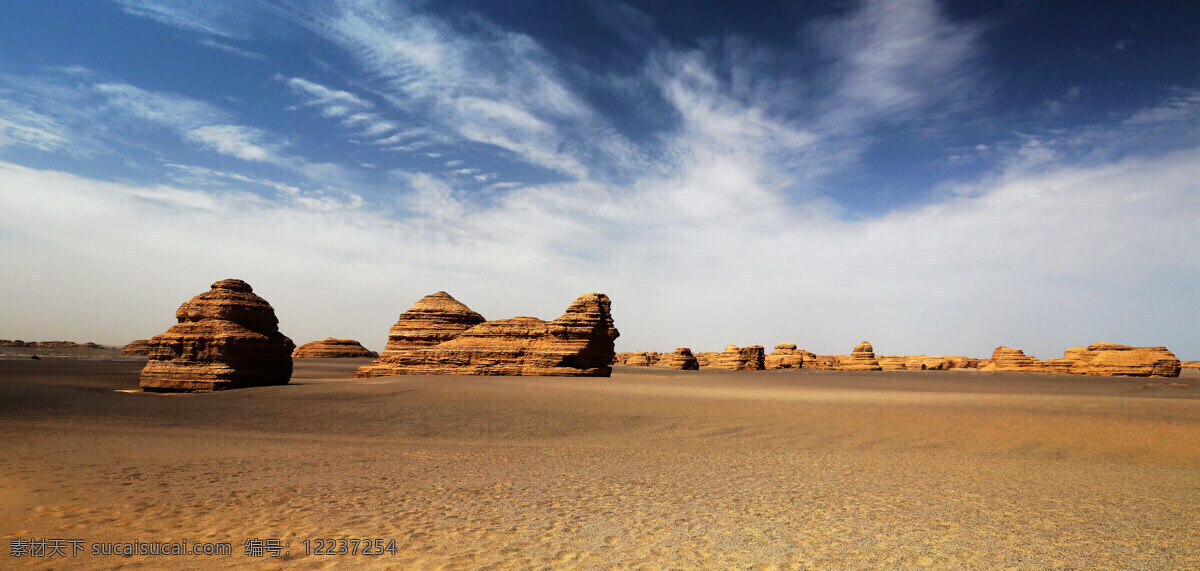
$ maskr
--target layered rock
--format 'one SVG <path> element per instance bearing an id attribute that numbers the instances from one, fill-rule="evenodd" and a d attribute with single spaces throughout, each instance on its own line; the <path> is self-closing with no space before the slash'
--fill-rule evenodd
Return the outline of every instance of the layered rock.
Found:
<path id="1" fill-rule="evenodd" d="M 291 354 L 295 346 L 291 340 L 279 332 L 277 319 L 273 309 L 267 301 L 254 294 L 248 283 L 235 279 L 225 279 L 212 284 L 211 289 L 182 304 L 176 313 L 178 323 L 163 333 L 150 339 L 149 360 L 141 373 L 142 390 L 163 392 L 208 391 L 288 383 L 292 370 Z"/>
<path id="2" fill-rule="evenodd" d="M 140 340 L 135 340 L 124 346 L 120 354 L 122 356 L 145 356 L 149 355 L 150 349 L 150 340 L 146 339 L 138 339 Z"/>
<path id="3" fill-rule="evenodd" d="M 482 375 L 585 376 L 610 376 L 615 355 L 613 345 L 619 334 L 611 318 L 609 298 L 604 294 L 592 293 L 581 296 L 570 305 L 562 316 L 550 322 L 530 317 L 488 321 L 444 292 L 438 292 L 421 300 L 402 315 L 390 332 L 388 346 L 376 361 L 357 370 L 356 377 L 421 374 Z"/>
<path id="4" fill-rule="evenodd" d="M 465 331 L 485 321 L 484 317 L 458 301 L 443 290 L 424 297 L 401 315 L 395 325 L 390 329 L 388 340 L 382 355 L 386 356 L 395 351 L 407 351 L 414 347 L 433 346 L 455 339 Z"/>
<path id="5" fill-rule="evenodd" d="M 730 344 L 716 358 L 708 367 L 732 370 L 755 371 L 764 369 L 765 353 L 764 348 L 759 345 L 740 347 Z"/>
<path id="6" fill-rule="evenodd" d="M 882 370 L 914 370 L 908 365 L 909 360 L 909 356 L 880 356 L 876 358 Z M 924 370 L 924 364 L 920 362 L 918 370 Z"/>
<path id="7" fill-rule="evenodd" d="M 623 364 L 629 366 L 640 366 L 647 367 L 653 364 L 649 354 L 645 352 L 633 352 L 626 357 L 623 361 Z"/>
<path id="8" fill-rule="evenodd" d="M 868 341 L 863 341 L 855 347 L 850 355 L 838 360 L 838 367 L 841 370 L 858 371 L 878 371 L 883 369 L 875 357 L 872 346 Z"/>
<path id="9" fill-rule="evenodd" d="M 987 371 L 1010 371 L 1043 372 L 1047 371 L 1045 363 L 1033 357 L 1025 355 L 1022 350 L 1004 346 L 1000 346 L 995 349 L 989 362 L 980 369 Z"/>
<path id="10" fill-rule="evenodd" d="M 791 343 L 779 343 L 774 348 L 772 353 L 765 356 L 764 363 L 764 369 L 785 369 L 802 368 L 805 351 L 799 350 L 795 344 Z"/>
<path id="11" fill-rule="evenodd" d="M 1186 369 L 1200 369 L 1200 361 L 1181 361 L 1181 368 Z"/>
<path id="12" fill-rule="evenodd" d="M 310 342 L 296 348 L 292 355 L 293 358 L 372 358 L 379 357 L 377 353 L 366 348 L 357 341 L 352 339 L 339 339 L 330 337 L 324 339 Z"/>
<path id="13" fill-rule="evenodd" d="M 721 354 L 720 352 L 695 352 L 694 355 L 700 367 L 705 368 L 711 367 L 719 358 Z"/>
<path id="14" fill-rule="evenodd" d="M 655 365 L 678 370 L 698 370 L 700 366 L 698 361 L 689 348 L 685 347 L 681 347 L 676 349 L 673 353 L 664 353 L 660 355 Z"/>
<path id="15" fill-rule="evenodd" d="M 825 355 L 818 355 L 808 351 L 801 350 L 802 360 L 802 368 L 818 370 L 835 370 L 839 369 L 839 362 L 845 356 Z"/>
<path id="16" fill-rule="evenodd" d="M 1053 359 L 1049 361 L 1061 361 L 1068 364 L 1068 372 L 1089 375 L 1155 377 L 1179 377 L 1181 362 L 1165 347 L 1135 347 L 1103 342 L 1098 342 L 1085 347 L 1078 347 L 1066 350 L 1063 359 Z"/>

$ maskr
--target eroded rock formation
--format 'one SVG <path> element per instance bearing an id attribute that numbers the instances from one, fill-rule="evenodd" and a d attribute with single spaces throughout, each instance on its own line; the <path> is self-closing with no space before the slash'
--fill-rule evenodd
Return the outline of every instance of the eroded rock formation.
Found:
<path id="1" fill-rule="evenodd" d="M 731 344 L 726 346 L 725 350 L 716 357 L 708 367 L 733 370 L 755 371 L 764 369 L 765 353 L 764 348 L 759 345 L 754 345 L 740 348 Z"/>
<path id="2" fill-rule="evenodd" d="M 147 356 L 150 351 L 150 340 L 146 339 L 138 339 L 140 340 L 135 340 L 124 346 L 120 354 L 122 356 Z"/>
<path id="3" fill-rule="evenodd" d="M 1050 361 L 1065 361 L 1069 363 L 1069 372 L 1079 374 L 1114 376 L 1163 377 L 1178 377 L 1181 369 L 1180 360 L 1165 347 L 1135 347 L 1103 342 L 1098 342 L 1085 347 L 1077 347 L 1066 350 L 1063 359 L 1055 359 Z"/>
<path id="4" fill-rule="evenodd" d="M 698 361 L 689 348 L 685 347 L 681 347 L 676 349 L 673 353 L 661 353 L 655 365 L 678 370 L 698 370 L 700 366 Z"/>
<path id="5" fill-rule="evenodd" d="M 403 314 L 390 332 L 387 347 L 376 361 L 357 370 L 356 377 L 420 374 L 485 375 L 610 376 L 614 357 L 613 344 L 619 333 L 612 323 L 609 298 L 604 294 L 592 293 L 581 296 L 570 305 L 562 316 L 550 322 L 530 317 L 488 321 L 443 291 L 424 298 Z"/>
<path id="6" fill-rule="evenodd" d="M 779 343 L 774 348 L 772 353 L 765 356 L 764 363 L 764 369 L 785 369 L 802 368 L 804 360 L 804 351 L 798 349 L 796 345 L 792 343 Z"/>
<path id="7" fill-rule="evenodd" d="M 849 356 L 839 358 L 837 366 L 839 370 L 862 371 L 878 371 L 883 369 L 875 357 L 872 346 L 868 341 L 864 341 L 857 345 Z"/>
<path id="8" fill-rule="evenodd" d="M 285 384 L 290 380 L 294 343 L 278 331 L 278 321 L 270 304 L 255 294 L 247 283 L 236 279 L 226 279 L 214 283 L 209 290 L 182 304 L 176 313 L 177 324 L 150 340 L 149 360 L 141 373 L 142 390 L 165 392 L 194 391 L 210 391 L 255 386 Z"/>
<path id="9" fill-rule="evenodd" d="M 324 339 L 310 342 L 296 348 L 292 355 L 295 358 L 372 358 L 379 357 L 377 353 L 362 346 L 358 341 L 351 339 L 341 339 L 329 337 Z"/>
<path id="10" fill-rule="evenodd" d="M 1016 371 L 1037 372 L 1046 370 L 1045 364 L 1038 359 L 1025 355 L 1022 350 L 1001 346 L 995 349 L 989 362 L 980 369 L 987 371 Z"/>

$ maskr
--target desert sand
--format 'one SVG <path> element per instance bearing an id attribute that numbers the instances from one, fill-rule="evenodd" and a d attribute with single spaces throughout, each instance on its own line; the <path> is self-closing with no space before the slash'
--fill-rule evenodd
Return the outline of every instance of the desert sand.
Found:
<path id="1" fill-rule="evenodd" d="M 611 378 L 408 376 L 353 379 L 365 359 L 297 359 L 291 384 L 200 394 L 156 394 L 137 391 L 143 359 L 14 359 L 0 360 L 0 530 L 7 546 L 16 538 L 76 538 L 91 543 L 149 541 L 229 542 L 234 553 L 223 556 L 93 556 L 41 559 L 3 557 L 4 567 L 261 568 L 733 568 L 1199 568 L 1200 549 L 1200 372 L 1188 369 L 1178 379 L 1143 379 L 1014 372 L 682 371 L 616 366 Z M 395 555 L 306 556 L 302 541 L 325 538 L 395 538 Z M 255 539 L 281 538 L 289 554 L 280 559 L 248 557 L 243 543 Z"/>

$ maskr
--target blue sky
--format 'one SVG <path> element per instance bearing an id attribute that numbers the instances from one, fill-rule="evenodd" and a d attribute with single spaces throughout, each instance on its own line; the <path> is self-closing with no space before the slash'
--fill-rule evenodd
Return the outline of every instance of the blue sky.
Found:
<path id="1" fill-rule="evenodd" d="M 226 276 L 246 279 L 277 308 L 284 332 L 301 342 L 327 336 L 353 337 L 379 349 L 398 314 L 426 293 L 444 289 L 491 319 L 530 314 L 553 319 L 582 292 L 603 291 L 613 297 L 621 350 L 719 349 L 725 345 L 792 343 L 822 353 L 844 353 L 866 338 L 882 353 L 987 354 L 1002 343 L 1046 359 L 1095 340 L 1167 346 L 1184 358 L 1200 359 L 1200 247 L 1200 6 L 1190 2 L 940 2 L 903 0 L 816 3 L 630 2 L 185 2 L 118 0 L 86 3 L 7 2 L 0 6 L 0 256 L 6 269 L 0 337 L 121 343 L 163 331 L 178 304 Z"/>

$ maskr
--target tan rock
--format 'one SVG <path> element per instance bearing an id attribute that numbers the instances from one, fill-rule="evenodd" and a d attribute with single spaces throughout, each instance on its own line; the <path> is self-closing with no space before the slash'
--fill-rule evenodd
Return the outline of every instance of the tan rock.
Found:
<path id="1" fill-rule="evenodd" d="M 1000 346 L 995 349 L 989 363 L 979 368 L 986 371 L 1014 371 L 1037 372 L 1045 372 L 1049 370 L 1043 362 L 1033 357 L 1025 355 L 1022 350 L 1004 346 Z"/>
<path id="2" fill-rule="evenodd" d="M 843 358 L 839 358 L 837 366 L 839 370 L 864 371 L 879 371 L 883 369 L 876 359 L 871 345 L 868 341 L 863 341 L 855 347 L 851 354 Z"/>
<path id="3" fill-rule="evenodd" d="M 694 352 L 694 355 L 698 363 L 701 368 L 711 367 L 720 357 L 721 353 L 719 352 Z"/>
<path id="4" fill-rule="evenodd" d="M 1090 375 L 1154 377 L 1179 377 L 1181 366 L 1180 361 L 1165 347 L 1136 347 L 1100 342 L 1084 347 L 1078 347 L 1066 350 L 1063 359 L 1053 359 L 1050 361 L 1065 362 L 1070 373 Z"/>
<path id="5" fill-rule="evenodd" d="M 763 369 L 765 357 L 763 346 L 755 345 L 740 348 L 735 345 L 729 344 L 709 366 L 713 368 L 736 370 L 754 371 Z"/>
<path id="6" fill-rule="evenodd" d="M 614 359 L 613 342 L 620 335 L 612 323 L 609 297 L 599 293 L 586 294 L 573 302 L 562 316 L 550 322 L 530 317 L 520 317 L 488 322 L 443 291 L 423 299 L 402 315 L 390 332 L 388 346 L 378 360 L 357 370 L 356 377 L 421 374 L 478 375 L 610 376 Z"/>
<path id="7" fill-rule="evenodd" d="M 785 369 L 802 368 L 804 357 L 804 351 L 797 349 L 796 345 L 792 343 L 779 343 L 774 348 L 772 353 L 765 356 L 764 365 L 765 369 Z"/>
<path id="8" fill-rule="evenodd" d="M 676 349 L 674 353 L 663 353 L 654 365 L 679 370 L 698 370 L 700 366 L 698 361 L 689 348 L 685 347 L 681 347 Z"/>
<path id="9" fill-rule="evenodd" d="M 357 341 L 352 339 L 340 339 L 329 337 L 324 339 L 310 342 L 296 348 L 292 354 L 293 358 L 372 358 L 379 357 L 377 353 L 366 348 Z"/>
<path id="10" fill-rule="evenodd" d="M 1186 369 L 1200 369 L 1200 361 L 1181 361 L 1181 368 Z"/>
<path id="11" fill-rule="evenodd" d="M 845 356 L 827 355 L 818 355 L 808 351 L 801 350 L 802 361 L 802 368 L 818 370 L 837 370 L 839 367 L 839 361 Z"/>
<path id="12" fill-rule="evenodd" d="M 624 364 L 627 366 L 640 366 L 647 367 L 651 365 L 651 361 L 648 354 L 645 352 L 634 352 L 625 359 Z"/>
<path id="13" fill-rule="evenodd" d="M 160 392 L 207 391 L 288 383 L 292 370 L 291 352 L 294 348 L 293 342 L 278 331 L 278 321 L 272 308 L 266 300 L 254 294 L 251 287 L 241 280 L 229 279 L 215 282 L 209 290 L 182 304 L 176 313 L 177 324 L 150 340 L 149 360 L 142 371 L 140 384 L 143 390 Z"/>
<path id="14" fill-rule="evenodd" d="M 150 340 L 146 339 L 139 340 L 135 340 L 124 346 L 120 354 L 122 356 L 145 356 L 149 355 L 150 349 Z"/>
<path id="15" fill-rule="evenodd" d="M 891 356 L 878 356 L 877 360 L 882 370 L 909 370 L 908 364 L 909 358 L 908 356 L 899 356 L 893 355 Z M 924 366 L 923 363 L 918 363 L 919 368 L 916 370 L 923 370 Z"/>

